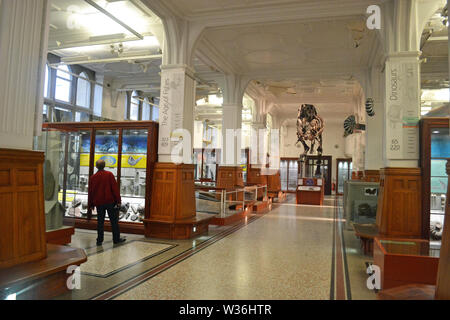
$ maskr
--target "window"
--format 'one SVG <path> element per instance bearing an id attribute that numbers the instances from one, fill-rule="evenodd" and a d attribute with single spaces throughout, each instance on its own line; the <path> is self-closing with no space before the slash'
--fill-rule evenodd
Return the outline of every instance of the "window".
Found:
<path id="1" fill-rule="evenodd" d="M 151 107 L 149 103 L 148 98 L 145 98 L 145 99 L 142 106 L 142 120 L 146 121 L 151 120 Z"/>
<path id="2" fill-rule="evenodd" d="M 152 106 L 152 121 L 154 121 L 158 122 L 159 120 L 159 107 L 157 106 Z"/>
<path id="3" fill-rule="evenodd" d="M 91 96 L 91 83 L 87 80 L 85 79 L 89 79 L 87 74 L 83 71 L 77 81 L 77 94 L 76 105 L 82 107 L 86 108 L 90 108 L 91 102 L 90 104 Z"/>
<path id="4" fill-rule="evenodd" d="M 139 120 L 139 111 L 140 101 L 138 97 L 138 93 L 135 91 L 133 91 L 131 96 L 130 103 L 130 112 L 129 119 L 131 120 L 135 120 L 135 121 Z"/>
<path id="5" fill-rule="evenodd" d="M 56 76 L 55 99 L 58 100 L 66 102 L 70 102 L 71 100 L 71 89 L 72 77 L 69 72 L 70 72 L 68 67 L 64 65 L 59 67 Z"/>
<path id="6" fill-rule="evenodd" d="M 44 97 L 47 98 L 49 97 L 49 80 L 50 70 L 48 65 L 46 65 L 45 70 L 45 74 L 44 91 Z"/>
<path id="7" fill-rule="evenodd" d="M 103 87 L 100 85 L 95 84 L 94 101 L 94 107 L 93 111 L 94 115 L 99 116 L 103 115 L 102 114 L 103 93 Z"/>

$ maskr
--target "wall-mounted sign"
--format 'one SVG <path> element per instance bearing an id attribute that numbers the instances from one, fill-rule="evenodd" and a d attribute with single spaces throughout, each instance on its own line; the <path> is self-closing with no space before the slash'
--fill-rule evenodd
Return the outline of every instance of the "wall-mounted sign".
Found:
<path id="1" fill-rule="evenodd" d="M 419 74 L 419 63 L 416 57 L 390 57 L 386 64 L 386 78 L 387 82 L 386 99 L 386 154 L 388 159 L 403 159 L 414 160 L 419 159 L 419 124 L 420 104 L 419 93 L 420 89 Z"/>

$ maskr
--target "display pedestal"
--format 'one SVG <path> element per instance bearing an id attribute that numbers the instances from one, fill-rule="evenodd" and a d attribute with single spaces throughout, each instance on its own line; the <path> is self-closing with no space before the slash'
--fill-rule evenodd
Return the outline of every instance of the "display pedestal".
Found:
<path id="1" fill-rule="evenodd" d="M 296 195 L 296 204 L 313 205 L 323 205 L 324 196 L 324 192 L 323 179 L 309 178 L 299 178 L 299 184 L 297 188 Z"/>
<path id="2" fill-rule="evenodd" d="M 380 172 L 381 176 L 380 183 L 380 191 L 378 199 L 378 206 L 376 222 L 380 236 L 385 237 L 422 238 L 422 217 L 421 194 L 422 187 L 421 182 L 421 172 L 420 168 L 383 168 Z"/>
<path id="3" fill-rule="evenodd" d="M 48 244 L 52 244 L 65 245 L 70 244 L 72 236 L 75 232 L 75 228 L 73 227 L 63 227 L 61 228 L 52 230 L 48 230 L 46 233 L 46 239 Z"/>
<path id="4" fill-rule="evenodd" d="M 83 250 L 58 245 L 46 244 L 45 220 L 43 182 L 43 171 L 44 153 L 25 150 L 0 149 L 0 200 L 2 204 L 2 212 L 0 216 L 0 294 L 16 293 L 23 291 L 17 298 L 22 299 L 49 299 L 66 291 L 67 287 L 66 282 L 68 278 L 67 267 L 71 265 L 79 265 L 87 260 L 86 256 Z"/>
<path id="5" fill-rule="evenodd" d="M 430 246 L 429 242 L 425 240 L 393 239 L 385 239 L 375 238 L 373 258 L 374 256 L 374 265 L 380 266 L 381 286 L 382 290 L 409 284 L 416 284 L 435 285 L 436 283 L 439 259 L 437 256 L 430 256 Z"/>
<path id="6" fill-rule="evenodd" d="M 145 237 L 172 239 L 187 239 L 208 231 L 208 225 L 213 216 L 211 215 L 196 214 L 195 190 L 194 181 L 194 165 L 166 163 L 156 163 L 154 168 L 151 198 L 151 207 L 149 219 L 144 219 Z"/>
<path id="7" fill-rule="evenodd" d="M 243 172 L 240 166 L 233 167 L 223 166 L 219 166 L 217 177 L 217 181 L 216 186 L 218 188 L 223 188 L 227 190 L 233 190 L 237 188 L 244 187 L 243 178 Z"/>
<path id="8" fill-rule="evenodd" d="M 11 267 L 24 263 L 44 259 L 46 255 L 45 220 L 43 185 L 43 171 L 44 153 L 24 150 L 0 149 L 0 201 L 1 205 L 0 224 L 0 269 Z"/>

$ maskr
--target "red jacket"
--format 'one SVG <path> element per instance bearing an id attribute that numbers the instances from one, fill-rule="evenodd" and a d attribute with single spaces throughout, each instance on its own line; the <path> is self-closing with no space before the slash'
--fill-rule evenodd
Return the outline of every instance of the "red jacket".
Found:
<path id="1" fill-rule="evenodd" d="M 88 191 L 89 207 L 91 208 L 107 204 L 121 204 L 121 199 L 119 191 L 119 188 L 114 176 L 110 171 L 100 170 L 90 178 Z"/>

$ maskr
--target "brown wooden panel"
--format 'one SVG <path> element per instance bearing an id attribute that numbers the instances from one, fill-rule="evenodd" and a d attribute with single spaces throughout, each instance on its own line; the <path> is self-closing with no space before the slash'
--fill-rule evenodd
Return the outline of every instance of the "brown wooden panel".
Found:
<path id="1" fill-rule="evenodd" d="M 0 261 L 6 261 L 10 260 L 14 258 L 14 247 L 15 245 L 13 228 L 14 224 L 14 218 L 13 211 L 14 213 L 13 202 L 13 193 L 0 193 L 0 202 L 2 205 L 0 212 L 0 227 L 2 231 L 0 234 Z M 1 228 L 1 226 L 11 226 L 8 228 Z"/>
<path id="2" fill-rule="evenodd" d="M 41 238 L 43 235 L 39 232 L 35 231 L 40 229 L 40 217 L 35 214 L 35 210 L 40 207 L 39 202 L 39 196 L 38 192 L 26 192 L 17 194 L 17 218 L 19 226 L 18 231 L 18 254 L 20 257 L 30 255 L 43 249 L 41 247 L 42 243 Z"/>
<path id="3" fill-rule="evenodd" d="M 14 266 L 22 263 L 34 261 L 42 259 L 46 257 L 45 234 L 45 221 L 43 187 L 43 171 L 44 153 L 25 150 L 0 149 L 0 171 L 5 172 L 9 172 L 9 178 L 5 178 L 6 174 L 3 172 L 3 182 L 12 182 L 1 187 L 2 199 L 0 199 L 2 206 L 0 229 L 0 237 L 2 244 L 0 247 L 0 269 Z"/>
<path id="4" fill-rule="evenodd" d="M 27 169 L 29 170 L 23 169 L 18 169 L 16 175 L 16 182 L 17 186 L 32 186 L 37 185 L 37 174 L 36 170 L 32 169 Z"/>
<path id="5" fill-rule="evenodd" d="M 11 170 L 7 169 L 0 169 L 0 186 L 9 186 L 12 184 L 11 177 Z"/>
<path id="6" fill-rule="evenodd" d="M 396 237 L 421 238 L 422 234 L 421 187 L 421 173 L 419 168 L 381 168 L 380 191 L 378 201 L 377 224 L 380 234 L 385 237 L 391 236 Z"/>

